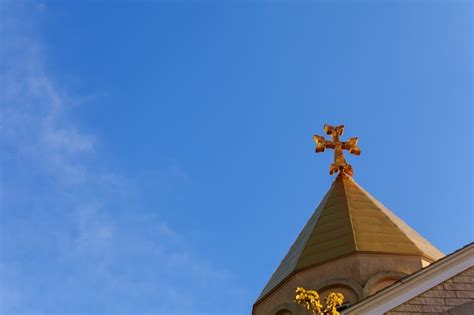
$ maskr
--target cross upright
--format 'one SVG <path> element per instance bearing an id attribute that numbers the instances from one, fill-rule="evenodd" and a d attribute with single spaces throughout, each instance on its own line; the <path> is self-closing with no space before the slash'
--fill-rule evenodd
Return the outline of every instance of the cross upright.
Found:
<path id="1" fill-rule="evenodd" d="M 315 135 L 313 136 L 313 140 L 316 144 L 315 153 L 324 152 L 326 148 L 334 149 L 334 162 L 330 166 L 330 173 L 331 175 L 338 171 L 341 176 L 345 175 L 350 176 L 354 175 L 353 174 L 353 170 L 351 165 L 347 163 L 344 157 L 343 150 L 348 150 L 350 154 L 360 155 L 361 151 L 359 147 L 357 146 L 358 138 L 354 137 L 345 142 L 341 142 L 339 138 L 343 133 L 344 129 L 344 125 L 332 126 L 325 124 L 324 129 L 325 133 L 332 136 L 332 140 L 326 140 L 323 136 Z"/>

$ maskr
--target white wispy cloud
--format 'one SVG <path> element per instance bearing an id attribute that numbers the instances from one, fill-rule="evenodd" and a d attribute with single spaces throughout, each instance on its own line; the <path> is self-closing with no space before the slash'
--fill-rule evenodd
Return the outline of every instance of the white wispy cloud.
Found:
<path id="1" fill-rule="evenodd" d="M 73 109 L 85 97 L 72 95 L 49 73 L 45 63 L 45 54 L 34 16 L 48 9 L 42 4 L 26 4 L 16 5 L 3 3 L 1 13 L 3 20 L 0 36 L 4 44 L 1 50 L 2 63 L 1 70 L 1 154 L 0 263 L 0 314 L 26 313 L 33 314 L 95 313 L 190 314 L 222 314 L 233 309 L 232 303 L 215 301 L 207 297 L 223 286 L 229 287 L 222 298 L 236 301 L 241 289 L 227 285 L 235 280 L 228 271 L 217 268 L 203 258 L 197 256 L 180 234 L 153 213 L 134 207 L 132 194 L 140 189 L 123 175 L 106 169 L 99 161 L 101 157 L 100 139 L 85 131 L 73 117 Z M 186 173 L 175 163 L 166 167 L 164 183 L 177 184 L 186 177 Z"/>

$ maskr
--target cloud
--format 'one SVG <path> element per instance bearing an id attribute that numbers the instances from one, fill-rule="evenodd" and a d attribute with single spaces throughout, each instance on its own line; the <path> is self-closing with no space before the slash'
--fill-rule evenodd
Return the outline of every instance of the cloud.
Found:
<path id="1" fill-rule="evenodd" d="M 221 314 L 232 311 L 243 290 L 227 284 L 237 282 L 231 273 L 214 265 L 198 255 L 178 232 L 161 220 L 156 212 L 136 206 L 135 201 L 139 196 L 141 189 L 123 175 L 109 170 L 100 162 L 103 157 L 100 146 L 100 139 L 84 130 L 74 116 L 74 106 L 81 106 L 84 95 L 72 95 L 48 71 L 35 16 L 48 10 L 44 4 L 3 4 L 1 17 L 5 17 L 0 34 L 5 44 L 0 51 L 3 62 L 1 69 L 1 146 L 0 275 L 0 314 L 63 314 L 67 313 L 96 314 L 128 313 L 139 314 Z M 162 183 L 177 185 L 190 179 L 176 161 L 164 167 Z M 217 301 L 211 296 L 224 285 L 228 288 Z"/>

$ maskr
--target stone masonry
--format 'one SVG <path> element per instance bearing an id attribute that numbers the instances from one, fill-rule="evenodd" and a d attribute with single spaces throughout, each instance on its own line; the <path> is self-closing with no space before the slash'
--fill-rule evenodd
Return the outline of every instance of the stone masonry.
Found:
<path id="1" fill-rule="evenodd" d="M 386 313 L 388 315 L 410 315 L 433 314 L 447 312 L 460 305 L 474 301 L 474 266 L 455 276 L 412 299 Z M 474 314 L 474 311 L 470 314 Z"/>

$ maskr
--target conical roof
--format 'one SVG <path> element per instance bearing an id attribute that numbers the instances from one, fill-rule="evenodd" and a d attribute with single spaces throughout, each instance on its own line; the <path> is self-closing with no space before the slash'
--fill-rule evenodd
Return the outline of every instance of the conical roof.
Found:
<path id="1" fill-rule="evenodd" d="M 367 253 L 413 255 L 421 256 L 430 261 L 435 261 L 445 255 L 385 207 L 355 182 L 352 178 L 340 174 L 336 179 L 281 263 L 265 287 L 257 300 L 261 299 L 275 287 L 293 273 L 327 261 L 355 253 Z"/>

